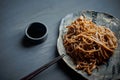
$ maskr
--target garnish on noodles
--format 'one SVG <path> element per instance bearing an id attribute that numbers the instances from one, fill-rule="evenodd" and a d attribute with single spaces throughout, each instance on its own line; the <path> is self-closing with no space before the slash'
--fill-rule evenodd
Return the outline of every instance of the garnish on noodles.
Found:
<path id="1" fill-rule="evenodd" d="M 81 18 L 81 17 L 77 19 L 68 26 L 65 28 L 67 28 L 67 32 L 66 33 L 63 37 L 63 41 L 66 52 L 73 60 L 73 61 L 76 65 L 76 69 L 81 70 L 85 72 L 87 72 L 87 74 L 91 75 L 93 70 L 97 68 L 100 65 L 104 63 L 106 63 L 107 60 L 114 54 L 115 48 L 116 48 L 118 44 L 117 43 L 117 39 L 112 31 L 108 28 L 104 26 L 99 26 L 94 23 L 91 21 L 84 18 Z"/>

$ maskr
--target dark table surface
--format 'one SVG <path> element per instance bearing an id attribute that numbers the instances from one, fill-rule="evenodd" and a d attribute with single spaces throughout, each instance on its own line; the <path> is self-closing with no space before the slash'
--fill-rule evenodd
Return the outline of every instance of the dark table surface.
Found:
<path id="1" fill-rule="evenodd" d="M 110 14 L 118 18 L 120 18 L 120 0 L 0 0 L 0 80 L 18 80 L 24 76 L 31 72 L 53 59 L 59 55 L 57 51 L 56 42 L 57 42 L 58 32 L 60 21 L 63 17 L 69 13 L 70 13 L 83 10 L 92 10 L 109 13 Z M 34 78 L 33 80 L 83 80 L 84 78 L 72 70 L 61 60 L 61 61 L 54 65 L 49 68 Z M 38 45 L 32 46 L 25 46 L 23 43 L 24 31 L 27 26 L 33 22 L 41 22 L 47 25 L 48 29 L 48 36 L 47 40 L 43 43 Z"/>

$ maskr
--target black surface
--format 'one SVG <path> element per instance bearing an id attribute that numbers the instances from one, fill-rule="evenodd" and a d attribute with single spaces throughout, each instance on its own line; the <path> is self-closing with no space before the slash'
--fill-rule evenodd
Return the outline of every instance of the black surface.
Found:
<path id="1" fill-rule="evenodd" d="M 1 0 L 0 3 L 0 80 L 17 80 L 43 65 L 44 64 L 48 62 L 57 56 L 58 56 L 56 45 L 58 34 L 58 32 L 60 21 L 63 17 L 69 13 L 70 13 L 83 10 L 92 10 L 109 13 L 110 14 L 120 19 L 120 9 L 119 11 L 120 6 L 119 5 L 120 1 L 118 0 L 68 0 L 9 0 Z M 61 60 L 60 62 L 56 64 L 51 67 L 34 78 L 34 80 L 82 80 L 83 78 L 68 67 L 67 67 L 65 63 Z M 47 25 L 48 31 L 48 37 L 46 41 L 38 45 L 35 45 L 30 47 L 26 47 L 22 45 L 23 38 L 25 34 L 24 31 L 27 26 L 33 22 L 39 22 L 43 23 Z"/>

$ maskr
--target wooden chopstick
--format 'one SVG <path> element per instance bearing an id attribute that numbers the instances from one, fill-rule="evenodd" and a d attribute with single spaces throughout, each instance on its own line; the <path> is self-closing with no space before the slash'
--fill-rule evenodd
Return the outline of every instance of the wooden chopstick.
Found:
<path id="1" fill-rule="evenodd" d="M 66 55 L 63 54 L 59 56 L 54 59 L 48 63 L 42 66 L 36 70 L 26 76 L 19 80 L 30 80 L 40 73 L 45 70 L 52 65 L 61 59 Z"/>

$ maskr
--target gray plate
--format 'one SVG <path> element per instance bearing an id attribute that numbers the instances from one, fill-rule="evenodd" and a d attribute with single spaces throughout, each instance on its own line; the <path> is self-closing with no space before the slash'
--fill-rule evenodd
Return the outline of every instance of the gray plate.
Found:
<path id="1" fill-rule="evenodd" d="M 93 80 L 110 80 L 108 79 L 112 80 L 110 79 L 114 80 L 119 78 L 120 80 L 120 20 L 108 14 L 102 12 L 88 11 L 82 11 L 78 12 L 69 14 L 62 19 L 61 22 L 59 29 L 59 35 L 57 45 L 58 51 L 60 55 L 65 54 L 67 55 L 63 58 L 63 59 L 68 66 L 81 75 L 88 79 Z M 118 46 L 116 50 L 115 49 L 115 54 L 109 59 L 108 63 L 100 66 L 99 67 L 98 71 L 97 69 L 93 70 L 93 71 L 92 75 L 88 76 L 86 72 L 82 72 L 81 70 L 76 70 L 75 68 L 75 64 L 74 66 L 73 62 L 70 57 L 66 54 L 65 49 L 63 45 L 63 35 L 66 33 L 67 29 L 65 27 L 71 24 L 71 22 L 72 22 L 77 18 L 81 16 L 83 16 L 87 18 L 87 19 L 91 19 L 92 21 L 98 25 L 100 25 L 108 27 L 114 32 L 118 40 Z"/>

